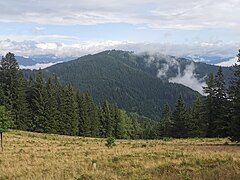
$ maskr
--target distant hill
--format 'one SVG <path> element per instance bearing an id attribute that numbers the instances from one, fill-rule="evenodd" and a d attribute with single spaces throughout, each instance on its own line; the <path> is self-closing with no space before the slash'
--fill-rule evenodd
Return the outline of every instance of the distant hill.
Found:
<path id="1" fill-rule="evenodd" d="M 65 57 L 61 58 L 51 54 L 49 55 L 36 55 L 27 57 L 25 56 L 16 56 L 16 59 L 18 63 L 19 64 L 21 69 L 36 69 L 48 67 L 54 64 L 61 62 L 66 62 L 70 60 L 75 59 L 74 57 Z"/>
<path id="2" fill-rule="evenodd" d="M 168 81 L 177 82 L 178 78 L 184 78 L 189 73 L 185 70 L 189 68 L 192 72 L 195 79 L 193 80 L 200 84 L 204 82 L 203 78 L 211 71 L 217 72 L 218 67 L 201 63 L 194 63 L 186 59 L 176 59 L 178 58 L 168 56 L 143 54 L 137 55 L 131 52 L 111 50 L 113 51 L 105 51 L 97 54 L 84 56 L 75 60 L 54 65 L 43 70 L 49 76 L 55 74 L 63 83 L 70 83 L 81 90 L 90 92 L 96 101 L 101 103 L 106 100 L 116 104 L 120 107 L 132 112 L 136 112 L 147 117 L 154 119 L 159 119 L 164 104 L 167 103 L 173 107 L 178 96 L 182 95 L 187 104 L 192 103 L 195 98 L 199 93 L 184 85 L 184 81 L 179 83 L 170 83 Z M 224 67 L 224 72 L 228 77 L 230 74 L 230 70 Z"/>

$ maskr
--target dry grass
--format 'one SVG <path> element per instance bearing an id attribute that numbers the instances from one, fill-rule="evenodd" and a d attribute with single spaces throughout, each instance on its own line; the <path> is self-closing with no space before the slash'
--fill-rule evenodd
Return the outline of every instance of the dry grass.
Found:
<path id="1" fill-rule="evenodd" d="M 11 131 L 4 134 L 4 152 L 0 153 L 0 180 L 11 179 L 58 179 L 132 179 L 209 179 L 213 180 L 230 179 L 240 179 L 240 146 L 232 144 L 226 144 L 227 139 L 199 139 L 177 140 L 168 139 L 164 140 L 117 140 L 115 148 L 109 149 L 105 146 L 105 139 L 101 139 L 52 135 L 41 134 L 18 131 Z"/>

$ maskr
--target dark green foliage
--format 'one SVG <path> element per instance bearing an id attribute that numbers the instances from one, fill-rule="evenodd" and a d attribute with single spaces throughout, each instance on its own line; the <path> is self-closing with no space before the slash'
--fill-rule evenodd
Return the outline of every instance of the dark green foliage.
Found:
<path id="1" fill-rule="evenodd" d="M 0 106 L 0 132 L 2 133 L 7 131 L 13 124 L 11 113 L 3 106 Z"/>
<path id="2" fill-rule="evenodd" d="M 188 137 L 188 126 L 189 128 L 188 121 L 188 115 L 187 110 L 185 106 L 185 104 L 181 96 L 180 96 L 177 101 L 176 104 L 175 111 L 174 111 L 172 116 L 173 122 L 173 132 L 175 132 L 171 135 L 176 138 L 184 138 Z"/>
<path id="3" fill-rule="evenodd" d="M 15 56 L 15 55 L 11 53 L 7 53 L 5 57 L 2 57 L 2 59 L 0 65 L 0 83 L 2 103 L 9 109 L 14 110 L 16 105 L 17 94 L 18 90 L 18 73 L 19 67 L 16 61 Z"/>
<path id="4" fill-rule="evenodd" d="M 231 83 L 230 91 L 231 109 L 231 113 L 230 130 L 229 135 L 231 140 L 233 141 L 240 142 L 240 65 L 235 64 L 234 69 L 234 78 Z M 237 55 L 238 59 L 238 62 L 240 62 L 240 51 L 239 49 L 239 54 Z"/>
<path id="5" fill-rule="evenodd" d="M 206 130 L 207 124 L 206 120 L 204 116 L 204 105 L 201 97 L 197 96 L 197 97 L 193 105 L 190 110 L 189 115 L 189 137 L 205 137 L 206 135 Z"/>
<path id="6" fill-rule="evenodd" d="M 4 106 L 0 106 L 0 128 L 1 148 L 3 152 L 3 145 L 2 141 L 3 137 L 3 132 L 5 132 L 11 127 L 13 122 L 12 121 L 11 113 L 8 111 L 7 110 Z"/>
<path id="7" fill-rule="evenodd" d="M 214 136 L 214 132 L 213 132 L 215 128 L 214 125 L 214 120 L 216 115 L 215 112 L 216 111 L 214 97 L 215 97 L 215 93 L 216 85 L 214 75 L 212 71 L 209 75 L 206 84 L 207 82 L 207 87 L 204 87 L 204 93 L 208 95 L 207 96 L 205 99 L 205 103 L 204 101 L 205 107 L 204 114 L 207 121 L 207 132 L 206 136 L 208 137 L 212 137 Z"/>
<path id="8" fill-rule="evenodd" d="M 216 76 L 212 73 L 209 76 L 207 82 L 207 87 L 204 87 L 204 90 L 207 95 L 205 99 L 205 108 L 204 113 L 205 111 L 205 117 L 208 123 L 207 126 L 207 137 L 224 137 L 228 136 L 229 124 L 229 115 L 227 111 L 228 105 L 227 96 L 225 88 L 225 83 L 224 78 L 221 67 L 220 66 Z"/>
<path id="9" fill-rule="evenodd" d="M 159 124 L 160 127 L 158 131 L 160 137 L 170 137 L 172 136 L 174 132 L 173 133 L 174 122 L 172 120 L 172 114 L 170 106 L 167 104 L 165 104 L 162 115 L 161 122 Z"/>
<path id="10" fill-rule="evenodd" d="M 215 127 L 214 132 L 214 136 L 217 137 L 227 137 L 229 132 L 229 120 L 228 107 L 229 109 L 226 92 L 225 85 L 224 77 L 221 66 L 219 69 L 215 77 L 216 87 L 214 99 L 215 109 L 215 116 L 214 125 Z"/>
<path id="11" fill-rule="evenodd" d="M 19 73 L 19 77 L 18 81 L 19 84 L 17 97 L 16 101 L 15 118 L 14 125 L 15 123 L 15 128 L 25 130 L 31 130 L 30 126 L 31 127 L 33 126 L 31 116 L 31 112 L 27 99 L 27 91 L 28 83 L 26 79 L 24 78 L 22 73 Z"/>
<path id="12" fill-rule="evenodd" d="M 112 137 L 108 137 L 106 141 L 106 144 L 105 145 L 109 148 L 111 148 L 116 145 L 115 142 L 115 138 L 111 136 Z"/>

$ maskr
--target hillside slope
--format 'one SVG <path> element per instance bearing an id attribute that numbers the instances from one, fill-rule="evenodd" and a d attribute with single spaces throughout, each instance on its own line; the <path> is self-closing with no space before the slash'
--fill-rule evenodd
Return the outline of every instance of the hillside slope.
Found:
<path id="1" fill-rule="evenodd" d="M 143 61 L 131 53 L 123 51 L 106 51 L 98 54 L 85 56 L 73 61 L 68 62 L 55 65 L 45 69 L 45 73 L 50 74 L 48 75 L 56 74 L 60 80 L 66 83 L 70 83 L 84 91 L 88 91 L 93 95 L 94 99 L 101 103 L 106 100 L 116 104 L 120 107 L 132 112 L 137 112 L 142 115 L 155 119 L 158 119 L 161 113 L 161 109 L 165 103 L 169 103 L 173 107 L 179 95 L 182 95 L 184 99 L 187 103 L 191 103 L 199 93 L 183 85 L 174 83 L 169 83 L 159 78 L 152 71 L 154 70 L 145 68 Z"/>

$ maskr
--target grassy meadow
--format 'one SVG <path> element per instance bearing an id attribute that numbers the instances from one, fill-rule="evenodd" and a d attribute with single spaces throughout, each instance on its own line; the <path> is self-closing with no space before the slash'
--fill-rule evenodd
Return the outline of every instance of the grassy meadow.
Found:
<path id="1" fill-rule="evenodd" d="M 188 139 L 140 140 L 116 140 L 116 146 L 109 148 L 105 147 L 106 139 L 89 138 L 42 134 L 19 131 L 11 131 L 4 134 L 4 151 L 0 153 L 0 180 L 11 179 L 27 180 L 50 179 L 57 179 L 55 180 L 68 179 L 78 180 L 85 179 L 135 179 L 139 180 L 144 179 L 185 179 L 207 179 L 211 180 L 236 179 L 240 179 L 240 146 L 231 143 L 226 139 Z"/>

